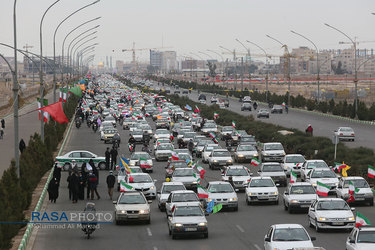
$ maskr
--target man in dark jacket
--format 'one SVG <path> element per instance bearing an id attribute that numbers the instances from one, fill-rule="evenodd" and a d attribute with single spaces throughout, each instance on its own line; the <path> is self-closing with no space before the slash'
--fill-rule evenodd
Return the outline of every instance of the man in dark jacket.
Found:
<path id="1" fill-rule="evenodd" d="M 48 187 L 49 200 L 54 203 L 56 203 L 56 199 L 58 198 L 58 194 L 59 184 L 56 178 L 52 178 L 54 179 L 51 179 L 49 184 Z"/>
<path id="2" fill-rule="evenodd" d="M 107 175 L 107 181 L 106 179 L 108 189 L 108 193 L 111 200 L 112 200 L 114 187 L 115 181 L 115 175 L 114 177 L 113 172 L 112 169 L 109 173 L 108 177 Z"/>
<path id="3" fill-rule="evenodd" d="M 110 153 L 111 153 L 111 165 L 110 169 L 113 170 L 115 164 L 116 166 L 117 162 L 118 151 L 114 148 L 113 147 Z"/>
<path id="4" fill-rule="evenodd" d="M 1 119 L 1 128 L 5 129 L 5 120 L 3 119 Z"/>
<path id="5" fill-rule="evenodd" d="M 106 167 L 106 170 L 110 169 L 109 168 L 110 160 L 111 156 L 110 149 L 108 146 L 105 152 Z"/>
<path id="6" fill-rule="evenodd" d="M 76 171 L 74 171 L 71 177 L 72 194 L 72 201 L 73 203 L 77 203 L 78 199 L 79 189 L 79 179 L 78 175 Z"/>
<path id="7" fill-rule="evenodd" d="M 95 199 L 94 198 L 94 192 L 96 193 L 98 201 L 100 198 L 100 197 L 97 191 L 97 178 L 94 173 L 90 171 L 89 175 L 88 176 L 88 183 L 90 188 L 91 196 L 91 200 Z"/>
<path id="8" fill-rule="evenodd" d="M 21 139 L 19 145 L 19 149 L 21 153 L 22 154 L 26 148 L 26 145 L 23 139 Z"/>

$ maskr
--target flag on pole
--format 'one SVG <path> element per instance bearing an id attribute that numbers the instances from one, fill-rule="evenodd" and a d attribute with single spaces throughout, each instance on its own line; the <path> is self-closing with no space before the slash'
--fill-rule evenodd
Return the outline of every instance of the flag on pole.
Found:
<path id="1" fill-rule="evenodd" d="M 285 107 L 286 105 L 284 101 L 282 104 L 282 107 Z"/>
<path id="2" fill-rule="evenodd" d="M 54 103 L 38 109 L 36 110 L 41 110 L 45 112 L 48 112 L 50 116 L 51 116 L 53 120 L 61 124 L 64 123 L 68 123 L 69 121 L 66 116 L 63 110 L 61 102 L 57 102 L 55 103 Z"/>
<path id="3" fill-rule="evenodd" d="M 357 193 L 359 190 L 359 188 L 356 188 L 351 180 L 350 182 L 349 180 L 349 194 L 352 195 L 355 193 Z"/>
<path id="4" fill-rule="evenodd" d="M 347 171 L 347 169 L 348 171 L 351 167 L 347 165 L 344 166 L 346 167 L 342 169 L 341 173 L 343 177 L 347 177 L 348 176 Z"/>
<path id="5" fill-rule="evenodd" d="M 371 178 L 375 178 L 375 168 L 373 166 L 369 165 L 368 166 L 368 177 Z"/>
<path id="6" fill-rule="evenodd" d="M 173 160 L 179 160 L 178 154 L 176 152 L 172 152 L 171 156 Z"/>
<path id="7" fill-rule="evenodd" d="M 199 173 L 201 177 L 201 179 L 204 179 L 205 172 L 206 172 L 204 168 L 200 166 L 197 166 L 196 169 Z"/>
<path id="8" fill-rule="evenodd" d="M 133 147 L 132 144 L 128 144 L 129 151 L 132 152 L 133 151 Z"/>
<path id="9" fill-rule="evenodd" d="M 363 215 L 361 213 L 357 212 L 356 215 L 356 227 L 368 225 L 371 225 L 370 221 Z"/>
<path id="10" fill-rule="evenodd" d="M 342 172 L 340 171 L 346 167 L 346 165 L 343 161 L 343 163 L 339 163 L 335 162 L 335 165 L 334 170 L 338 171 L 336 172 Z"/>
<path id="11" fill-rule="evenodd" d="M 214 113 L 214 119 L 215 119 L 219 118 L 219 114 L 215 112 Z"/>
<path id="12" fill-rule="evenodd" d="M 210 132 L 209 135 L 212 139 L 216 138 L 216 134 L 214 132 Z"/>
<path id="13" fill-rule="evenodd" d="M 326 185 L 325 184 L 318 181 L 317 184 L 317 194 L 323 196 L 327 197 L 330 189 L 330 187 Z"/>
<path id="14" fill-rule="evenodd" d="M 236 128 L 236 124 L 235 121 L 232 121 L 232 127 L 235 128 Z"/>
<path id="15" fill-rule="evenodd" d="M 47 123 L 49 119 L 49 115 L 48 112 L 43 112 L 43 120 L 46 124 Z M 48 101 L 47 99 L 43 99 L 43 106 L 47 106 L 48 105 Z M 41 108 L 40 98 L 37 98 L 38 108 Z M 39 109 L 39 120 L 41 120 L 41 112 Z"/>
<path id="16" fill-rule="evenodd" d="M 199 113 L 200 111 L 200 110 L 195 104 L 195 110 L 194 111 L 195 113 Z"/>
<path id="17" fill-rule="evenodd" d="M 124 168 L 127 173 L 131 173 L 133 172 L 129 167 L 129 163 L 127 159 L 125 159 L 122 155 L 120 158 L 120 166 L 123 170 Z"/>
<path id="18" fill-rule="evenodd" d="M 59 97 L 59 101 L 61 102 L 63 101 L 65 103 L 67 99 L 67 94 L 68 90 L 65 88 L 60 88 Z"/>
<path id="19" fill-rule="evenodd" d="M 199 184 L 197 185 L 197 189 L 198 197 L 201 198 L 208 198 L 208 191 L 203 187 Z"/>
<path id="20" fill-rule="evenodd" d="M 216 205 L 213 207 L 213 212 L 212 213 L 214 214 L 218 212 L 222 209 L 223 205 L 220 203 Z"/>
<path id="21" fill-rule="evenodd" d="M 255 166 L 259 166 L 257 165 L 261 164 L 261 161 L 255 158 L 254 157 L 251 161 L 251 165 Z"/>
<path id="22" fill-rule="evenodd" d="M 134 187 L 128 184 L 123 180 L 121 180 L 120 183 L 120 191 L 123 192 L 130 191 L 134 190 Z"/>
<path id="23" fill-rule="evenodd" d="M 297 181 L 297 175 L 295 172 L 294 173 L 292 169 L 290 176 L 290 183 L 296 183 Z"/>

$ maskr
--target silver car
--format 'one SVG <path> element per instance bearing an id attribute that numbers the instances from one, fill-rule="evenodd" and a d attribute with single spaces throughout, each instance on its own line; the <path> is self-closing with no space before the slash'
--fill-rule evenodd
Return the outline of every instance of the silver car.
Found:
<path id="1" fill-rule="evenodd" d="M 242 144 L 236 147 L 234 155 L 234 160 L 237 162 L 250 162 L 253 158 L 257 158 L 258 156 L 258 152 L 256 148 L 252 145 L 244 144 L 243 146 Z"/>
<path id="2" fill-rule="evenodd" d="M 212 151 L 208 158 L 209 167 L 210 169 L 221 168 L 233 164 L 233 160 L 229 151 L 225 149 L 216 149 Z"/>
<path id="3" fill-rule="evenodd" d="M 157 192 L 157 197 L 158 207 L 160 210 L 161 211 L 165 211 L 165 205 L 168 198 L 168 197 L 172 191 L 185 190 L 187 190 L 182 182 L 164 182 L 160 190 L 160 191 Z"/>
<path id="4" fill-rule="evenodd" d="M 149 204 L 145 197 L 141 192 L 135 191 L 129 191 L 127 192 L 122 192 L 119 196 L 118 200 L 113 202 L 115 206 L 114 216 L 116 225 L 120 224 L 120 222 L 125 221 L 145 221 L 148 225 L 150 222 L 151 212 Z"/>
<path id="5" fill-rule="evenodd" d="M 334 131 L 335 136 L 338 137 L 339 140 L 343 140 L 354 141 L 355 139 L 355 135 L 354 130 L 350 127 L 339 127 L 338 129 Z"/>

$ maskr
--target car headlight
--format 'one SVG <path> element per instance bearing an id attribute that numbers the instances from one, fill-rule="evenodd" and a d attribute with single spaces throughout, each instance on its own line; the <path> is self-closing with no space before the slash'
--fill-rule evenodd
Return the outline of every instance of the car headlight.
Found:
<path id="1" fill-rule="evenodd" d="M 180 223 L 175 223 L 174 226 L 177 227 L 181 227 L 184 226 Z"/>
<path id="2" fill-rule="evenodd" d="M 258 153 L 256 153 L 252 155 L 255 157 L 258 157 Z"/>
<path id="3" fill-rule="evenodd" d="M 217 160 L 213 160 L 214 163 L 217 163 L 219 161 Z"/>
<path id="4" fill-rule="evenodd" d="M 120 212 L 121 214 L 125 214 L 126 212 L 126 210 L 121 210 Z"/>
<path id="5" fill-rule="evenodd" d="M 268 156 L 268 154 L 267 153 L 263 153 L 264 156 Z"/>
<path id="6" fill-rule="evenodd" d="M 232 163 L 232 159 L 231 159 L 226 162 Z"/>
<path id="7" fill-rule="evenodd" d="M 326 221 L 328 219 L 324 217 L 319 217 L 318 220 L 321 221 Z"/>
<path id="8" fill-rule="evenodd" d="M 278 192 L 274 192 L 271 194 L 275 195 L 278 195 Z"/>
<path id="9" fill-rule="evenodd" d="M 355 221 L 355 217 L 349 217 L 348 220 L 351 221 Z"/>
<path id="10" fill-rule="evenodd" d="M 230 198 L 229 201 L 237 201 L 237 198 Z"/>
<path id="11" fill-rule="evenodd" d="M 210 202 L 214 199 L 208 198 L 207 201 Z"/>
<path id="12" fill-rule="evenodd" d="M 249 191 L 248 196 L 257 195 L 255 193 L 250 192 Z"/>
<path id="13" fill-rule="evenodd" d="M 315 183 L 313 183 L 312 186 L 316 187 L 318 185 Z"/>
<path id="14" fill-rule="evenodd" d="M 151 186 L 150 189 L 150 190 L 154 190 L 155 188 L 155 186 Z"/>
<path id="15" fill-rule="evenodd" d="M 299 203 L 299 201 L 297 200 L 292 200 L 289 202 L 294 203 Z"/>
<path id="16" fill-rule="evenodd" d="M 193 181 L 192 184 L 197 184 L 197 181 Z"/>
<path id="17" fill-rule="evenodd" d="M 201 222 L 203 223 L 199 223 L 198 226 L 203 226 L 201 227 L 206 226 L 207 226 L 207 223 L 205 222 Z"/>
<path id="18" fill-rule="evenodd" d="M 140 209 L 139 214 L 148 214 L 149 213 L 149 209 L 144 209 L 146 210 L 141 210 Z"/>
<path id="19" fill-rule="evenodd" d="M 239 154 L 238 156 L 239 158 L 243 158 L 245 156 L 243 154 Z"/>
<path id="20" fill-rule="evenodd" d="M 287 154 L 285 152 L 281 154 L 285 156 Z"/>

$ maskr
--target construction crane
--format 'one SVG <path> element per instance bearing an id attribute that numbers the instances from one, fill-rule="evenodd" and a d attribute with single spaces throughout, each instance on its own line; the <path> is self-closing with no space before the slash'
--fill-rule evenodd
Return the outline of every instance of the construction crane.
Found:
<path id="1" fill-rule="evenodd" d="M 34 47 L 32 46 L 27 44 L 24 46 L 23 47 L 26 51 L 27 54 L 28 52 L 29 47 L 30 49 Z"/>
<path id="2" fill-rule="evenodd" d="M 162 49 L 173 48 L 171 47 L 167 47 L 151 48 L 142 48 L 136 49 L 135 46 L 135 42 L 133 42 L 133 48 L 131 49 L 122 49 L 122 52 L 132 51 L 132 62 L 130 63 L 135 64 L 136 64 L 136 56 L 135 51 L 150 50 Z"/>
<path id="3" fill-rule="evenodd" d="M 235 53 L 235 55 L 242 55 L 247 56 L 250 54 L 242 52 L 221 52 L 221 54 L 233 55 Z M 255 54 L 251 53 L 251 55 L 250 53 L 251 57 L 265 57 L 265 55 L 263 54 Z M 272 55 L 268 54 L 269 57 L 280 57 L 280 55 Z"/>

